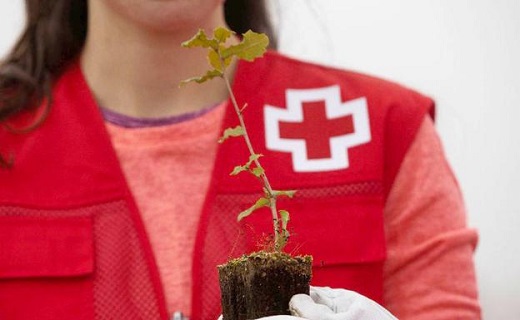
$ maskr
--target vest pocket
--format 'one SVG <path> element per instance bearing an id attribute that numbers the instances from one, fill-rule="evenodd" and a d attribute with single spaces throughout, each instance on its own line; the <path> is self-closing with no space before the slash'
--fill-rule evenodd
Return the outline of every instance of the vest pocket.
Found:
<path id="1" fill-rule="evenodd" d="M 386 252 L 382 207 L 378 197 L 368 196 L 351 196 L 348 200 L 337 198 L 315 200 L 307 204 L 306 217 L 299 220 L 306 220 L 312 222 L 298 225 L 301 222 L 295 222 L 294 228 L 306 236 L 302 240 L 302 249 L 314 255 L 313 266 L 313 277 L 312 284 L 316 286 L 328 286 L 353 290 L 381 303 L 382 302 L 383 268 Z M 294 241 L 298 242 L 298 235 L 296 235 Z M 300 219 L 295 217 L 292 221 Z"/>
<path id="2" fill-rule="evenodd" d="M 93 318 L 93 306 L 92 281 L 94 269 L 94 247 L 92 218 L 87 216 L 73 217 L 55 217 L 31 215 L 8 215 L 0 217 L 0 319 L 65 319 L 69 318 L 84 319 Z"/>
<path id="3" fill-rule="evenodd" d="M 297 197 L 279 202 L 279 209 L 287 209 L 291 215 L 289 230 L 293 233 L 285 251 L 298 254 L 309 254 L 313 256 L 313 275 L 311 284 L 317 286 L 326 286 L 354 290 L 379 302 L 382 300 L 383 266 L 386 256 L 386 247 L 384 229 L 382 197 L 378 195 L 352 195 L 348 196 L 312 197 Z M 272 233 L 269 212 L 264 211 L 246 218 L 249 224 L 259 229 L 261 233 Z"/>

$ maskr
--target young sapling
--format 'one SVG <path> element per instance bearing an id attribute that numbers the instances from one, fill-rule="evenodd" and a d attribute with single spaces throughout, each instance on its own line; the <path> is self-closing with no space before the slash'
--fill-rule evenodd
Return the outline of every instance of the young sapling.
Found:
<path id="1" fill-rule="evenodd" d="M 230 137 L 242 137 L 249 152 L 249 158 L 245 164 L 236 166 L 230 174 L 236 175 L 242 172 L 247 172 L 258 178 L 262 182 L 263 196 L 247 209 L 238 214 L 237 219 L 239 221 L 248 216 L 258 209 L 264 207 L 268 207 L 272 214 L 274 239 L 273 243 L 274 251 L 282 251 L 288 241 L 290 234 L 287 228 L 288 222 L 290 218 L 288 210 L 277 210 L 277 201 L 278 197 L 293 197 L 295 190 L 274 190 L 260 161 L 262 155 L 255 152 L 244 119 L 243 114 L 248 105 L 239 106 L 234 95 L 229 77 L 225 72 L 235 58 L 251 61 L 263 56 L 269 44 L 269 38 L 264 34 L 254 32 L 250 30 L 243 34 L 241 41 L 237 44 L 227 44 L 229 39 L 235 33 L 221 26 L 213 31 L 213 38 L 209 38 L 202 29 L 188 41 L 184 42 L 182 46 L 188 48 L 200 47 L 208 49 L 208 60 L 211 67 L 204 75 L 191 78 L 183 81 L 181 85 L 191 82 L 202 83 L 215 78 L 220 78 L 224 80 L 232 104 L 240 124 L 233 128 L 226 128 L 218 142 L 222 143 Z"/>
<path id="2" fill-rule="evenodd" d="M 290 236 L 287 226 L 289 219 L 289 211 L 277 209 L 277 198 L 282 197 L 293 197 L 295 190 L 274 190 L 260 161 L 262 154 L 255 152 L 243 116 L 248 104 L 240 106 L 235 97 L 227 71 L 234 59 L 251 61 L 263 56 L 269 43 L 267 35 L 249 31 L 243 34 L 240 42 L 228 44 L 234 32 L 222 27 L 214 30 L 213 37 L 209 38 L 203 30 L 199 30 L 197 34 L 181 45 L 188 48 L 200 47 L 208 49 L 207 57 L 211 68 L 204 75 L 184 80 L 181 85 L 191 82 L 202 83 L 215 78 L 221 78 L 225 83 L 230 99 L 239 122 L 237 126 L 225 129 L 219 141 L 221 143 L 230 138 L 243 138 L 250 156 L 245 163 L 234 167 L 230 175 L 236 175 L 243 172 L 251 174 L 261 182 L 263 194 L 256 202 L 236 216 L 239 221 L 261 208 L 266 207 L 270 209 L 273 226 L 273 239 L 271 252 L 256 252 L 230 261 L 218 267 L 221 292 L 222 312 L 224 320 L 254 319 L 270 315 L 289 314 L 288 304 L 293 294 L 304 293 L 309 294 L 309 284 L 311 276 L 311 256 L 295 257 L 282 252 Z"/>

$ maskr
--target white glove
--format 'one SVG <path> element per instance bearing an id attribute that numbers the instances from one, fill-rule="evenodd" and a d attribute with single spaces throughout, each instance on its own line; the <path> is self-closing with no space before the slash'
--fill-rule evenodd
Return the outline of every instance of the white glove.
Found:
<path id="1" fill-rule="evenodd" d="M 264 317 L 256 319 L 257 320 L 309 320 L 307 319 L 294 316 L 282 315 L 275 315 L 277 316 L 272 316 Z M 218 319 L 216 320 L 223 320 L 223 315 L 220 315 Z"/>
<path id="2" fill-rule="evenodd" d="M 263 320 L 297 320 L 302 318 L 312 320 L 397 320 L 391 313 L 374 301 L 355 292 L 343 289 L 332 289 L 328 287 L 311 287 L 310 292 L 310 296 L 303 294 L 299 294 L 292 297 L 289 306 L 292 315 L 298 317 L 288 316 L 277 316 L 260 318 Z"/>
<path id="3" fill-rule="evenodd" d="M 257 320 L 309 320 L 307 319 L 294 316 L 284 315 L 275 315 L 277 316 L 272 316 L 264 317 L 256 319 Z M 216 320 L 223 320 L 223 315 L 220 315 L 218 319 Z"/>

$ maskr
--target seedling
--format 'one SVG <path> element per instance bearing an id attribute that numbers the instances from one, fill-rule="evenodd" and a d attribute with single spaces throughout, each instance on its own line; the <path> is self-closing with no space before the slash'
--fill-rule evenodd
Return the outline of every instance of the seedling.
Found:
<path id="1" fill-rule="evenodd" d="M 235 33 L 221 26 L 214 30 L 212 38 L 208 37 L 202 28 L 196 35 L 182 44 L 183 47 L 190 48 L 200 47 L 208 50 L 207 58 L 211 68 L 204 75 L 191 78 L 181 82 L 181 86 L 191 82 L 202 83 L 220 77 L 225 83 L 232 104 L 240 124 L 235 127 L 225 129 L 219 141 L 221 143 L 230 138 L 243 138 L 249 152 L 249 158 L 244 164 L 235 166 L 230 175 L 235 175 L 246 172 L 255 176 L 262 183 L 263 196 L 248 208 L 238 214 L 237 219 L 239 221 L 248 216 L 258 209 L 268 207 L 271 213 L 273 224 L 274 241 L 273 246 L 275 251 L 281 252 L 288 241 L 290 234 L 287 227 L 290 218 L 288 210 L 277 210 L 277 198 L 282 197 L 293 197 L 295 190 L 276 190 L 272 188 L 267 175 L 260 161 L 262 154 L 256 153 L 250 139 L 243 115 L 248 105 L 238 106 L 229 78 L 226 74 L 227 69 L 235 58 L 248 61 L 252 61 L 263 56 L 269 44 L 269 39 L 265 34 L 248 31 L 242 35 L 241 41 L 237 44 L 228 44 L 230 39 Z"/>

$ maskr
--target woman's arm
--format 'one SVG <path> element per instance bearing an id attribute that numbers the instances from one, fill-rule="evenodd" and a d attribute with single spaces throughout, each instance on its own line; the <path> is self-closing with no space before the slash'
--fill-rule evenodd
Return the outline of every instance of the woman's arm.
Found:
<path id="1" fill-rule="evenodd" d="M 439 137 L 430 118 L 426 117 L 420 128 L 416 137 L 404 159 L 389 196 L 385 210 L 385 222 L 388 256 L 384 271 L 384 292 L 385 306 L 400 319 L 480 319 L 480 312 L 473 260 L 473 256 L 478 238 L 477 231 L 468 228 L 463 200 L 458 184 L 446 160 Z"/>

